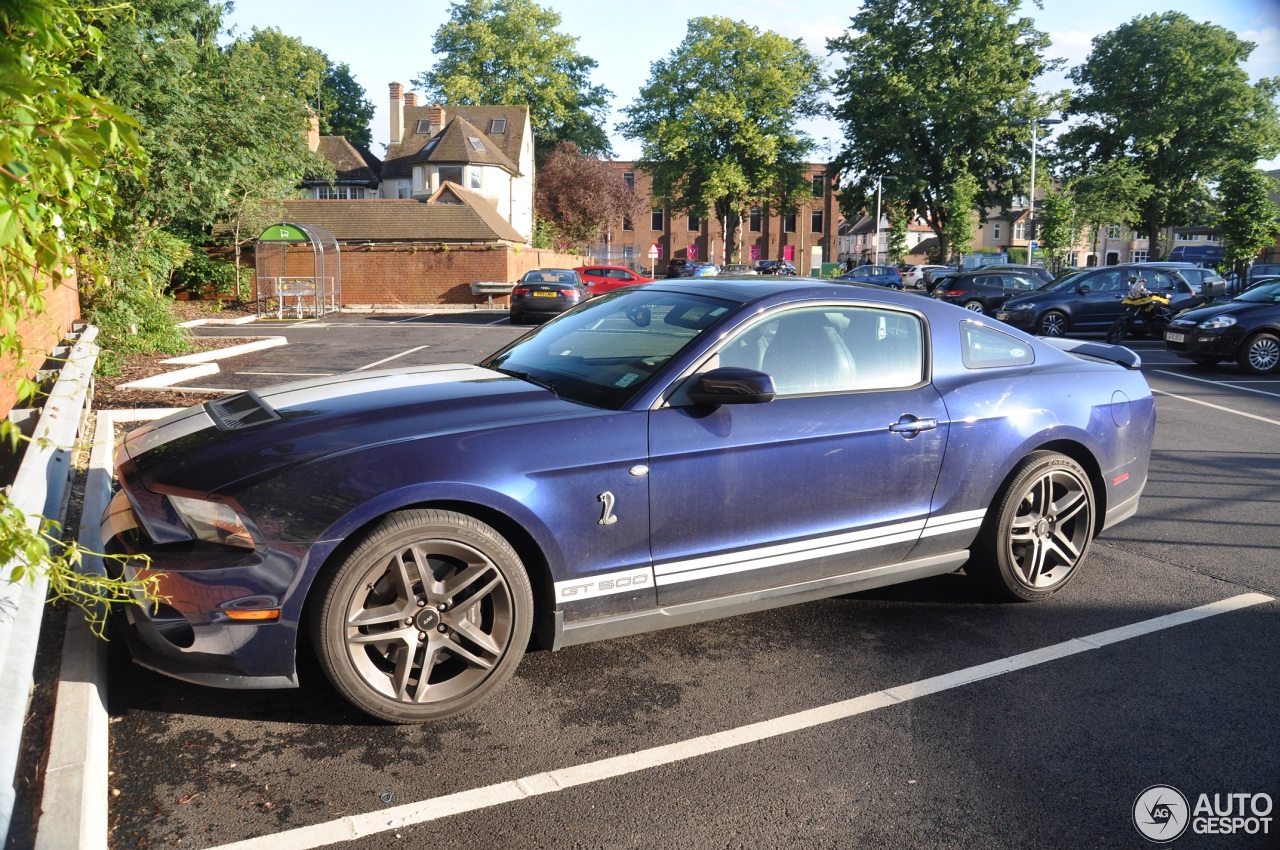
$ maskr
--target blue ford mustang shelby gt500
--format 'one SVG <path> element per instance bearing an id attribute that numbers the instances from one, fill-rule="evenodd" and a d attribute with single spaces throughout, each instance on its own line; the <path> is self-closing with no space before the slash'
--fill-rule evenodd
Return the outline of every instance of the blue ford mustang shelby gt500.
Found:
<path id="1" fill-rule="evenodd" d="M 126 434 L 116 453 L 119 493 L 102 519 L 110 551 L 151 557 L 129 561 L 126 574 L 160 573 L 165 604 L 130 606 L 129 640 L 138 663 L 185 680 L 230 688 L 295 686 L 299 631 L 304 630 L 338 691 L 371 715 L 404 723 L 449 716 L 476 704 L 511 675 L 531 640 L 557 648 L 957 571 L 1012 599 L 1033 600 L 1059 591 L 1075 576 L 1096 534 L 1135 513 L 1146 478 L 1155 422 L 1153 397 L 1129 349 L 1073 340 L 1039 340 L 955 306 L 870 286 L 767 277 L 653 284 L 598 297 L 518 340 L 480 363 L 343 375 L 233 395 L 164 418 Z"/>

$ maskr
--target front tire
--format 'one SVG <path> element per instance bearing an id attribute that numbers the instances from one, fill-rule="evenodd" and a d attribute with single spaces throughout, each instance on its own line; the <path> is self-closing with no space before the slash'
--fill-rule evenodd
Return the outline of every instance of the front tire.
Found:
<path id="1" fill-rule="evenodd" d="M 1119 344 L 1125 339 L 1129 332 L 1133 318 L 1123 315 L 1115 320 L 1109 328 L 1106 334 L 1106 342 L 1110 344 Z"/>
<path id="2" fill-rule="evenodd" d="M 451 717 L 479 703 L 513 674 L 530 639 L 533 605 L 531 586 L 520 560 L 508 542 L 486 524 L 463 514 L 438 510 L 411 510 L 388 515 L 370 530 L 352 553 L 318 582 L 319 603 L 310 623 L 312 641 L 324 671 L 336 689 L 354 705 L 375 717 L 398 723 L 412 723 Z"/>
<path id="3" fill-rule="evenodd" d="M 1013 471 L 988 513 L 965 570 L 970 576 L 991 591 L 1016 601 L 1037 601 L 1058 592 L 1073 579 L 1090 546 L 1096 521 L 1094 492 L 1084 469 L 1071 458 L 1055 452 L 1043 451 L 1030 454 Z"/>
<path id="4" fill-rule="evenodd" d="M 1280 338 L 1270 333 L 1259 333 L 1247 340 L 1240 350 L 1238 357 L 1238 365 L 1247 372 L 1257 375 L 1269 374 L 1276 371 L 1280 364 Z"/>
<path id="5" fill-rule="evenodd" d="M 1039 323 L 1039 335 L 1053 337 L 1065 335 L 1069 326 L 1069 322 L 1065 314 L 1056 310 L 1051 310 L 1042 316 Z"/>

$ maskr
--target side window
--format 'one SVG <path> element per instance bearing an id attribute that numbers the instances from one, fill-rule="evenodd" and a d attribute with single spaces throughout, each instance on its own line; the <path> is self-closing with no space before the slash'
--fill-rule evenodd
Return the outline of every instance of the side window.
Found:
<path id="1" fill-rule="evenodd" d="M 1034 354 L 1029 345 L 1009 335 L 989 327 L 972 322 L 965 322 L 961 328 L 962 361 L 967 368 L 976 369 L 1029 365 L 1034 363 Z"/>
<path id="2" fill-rule="evenodd" d="M 800 308 L 761 320 L 735 335 L 719 350 L 719 365 L 744 367 L 762 371 L 773 377 L 777 394 L 782 396 L 908 387 L 920 384 L 924 372 L 923 335 L 920 319 L 913 315 L 885 309 L 853 307 Z"/>
<path id="3" fill-rule="evenodd" d="M 974 281 L 976 285 L 986 287 L 1001 288 L 1002 281 L 1000 276 L 985 275 L 977 277 Z"/>

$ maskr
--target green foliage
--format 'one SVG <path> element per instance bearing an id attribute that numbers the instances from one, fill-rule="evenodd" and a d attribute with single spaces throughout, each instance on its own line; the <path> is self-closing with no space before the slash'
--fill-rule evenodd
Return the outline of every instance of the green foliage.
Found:
<path id="1" fill-rule="evenodd" d="M 1050 191 L 1041 199 L 1041 206 L 1036 216 L 1037 239 L 1048 256 L 1050 268 L 1057 268 L 1064 265 L 1067 252 L 1077 243 L 1081 227 L 1076 223 L 1073 199 L 1069 192 Z"/>
<path id="2" fill-rule="evenodd" d="M 235 294 L 237 281 L 237 268 L 232 260 L 213 258 L 204 250 L 198 248 L 193 250 L 190 259 L 173 272 L 171 285 L 174 290 L 184 290 L 199 297 L 208 297 L 227 296 Z"/>
<path id="3" fill-rule="evenodd" d="M 1163 228 L 1203 220 L 1209 187 L 1232 168 L 1270 158 L 1280 151 L 1280 119 L 1276 104 L 1280 78 L 1267 78 L 1250 85 L 1244 66 L 1255 46 L 1222 27 L 1196 21 L 1177 11 L 1137 18 L 1111 32 L 1095 37 L 1088 61 L 1070 72 L 1077 91 L 1067 114 L 1078 123 L 1060 138 L 1060 147 L 1075 173 L 1085 173 L 1108 161 L 1129 161 L 1148 190 L 1132 223 L 1148 236 L 1150 257 L 1162 256 L 1160 240 Z"/>
<path id="4" fill-rule="evenodd" d="M 910 211 L 904 203 L 887 203 L 885 209 L 889 224 L 887 239 L 886 261 L 890 264 L 895 266 L 902 263 L 908 252 L 907 241 L 911 216 Z"/>
<path id="5" fill-rule="evenodd" d="M 1117 224 L 1132 227 L 1139 215 L 1141 207 L 1152 190 L 1135 164 L 1126 159 L 1104 161 L 1094 169 L 1067 180 L 1067 190 L 1071 197 L 1075 220 L 1081 229 L 1088 227 L 1094 254 L 1104 227 Z"/>
<path id="6" fill-rule="evenodd" d="M 598 63 L 577 52 L 577 38 L 558 32 L 561 15 L 530 0 L 460 0 L 451 4 L 449 20 L 436 31 L 432 51 L 439 58 L 434 66 L 414 79 L 414 85 L 423 88 L 426 102 L 457 105 L 528 104 L 535 141 L 535 153 L 539 162 L 561 141 L 572 141 L 583 153 L 608 155 L 611 150 L 603 123 L 608 114 L 611 92 L 588 79 Z"/>
<path id="7" fill-rule="evenodd" d="M 554 222 L 534 212 L 534 230 L 531 241 L 530 247 L 540 249 L 552 249 L 563 240 L 558 228 Z"/>
<path id="8" fill-rule="evenodd" d="M 1019 264 L 1026 264 L 1029 260 L 1027 247 L 1011 246 L 1006 251 L 1008 262 Z"/>
<path id="9" fill-rule="evenodd" d="M 84 555 L 92 553 L 73 542 L 63 542 L 59 537 L 60 524 L 39 516 L 34 524 L 4 496 L 0 496 L 4 509 L 0 514 L 0 564 L 8 565 L 8 574 L 0 578 L 13 583 L 32 582 L 42 573 L 48 580 L 47 602 L 67 602 L 81 609 L 92 631 L 105 640 L 106 610 L 112 603 L 131 603 L 136 592 L 153 601 L 166 601 L 159 594 L 160 573 L 147 573 L 136 579 L 115 579 L 82 570 Z M 98 556 L 123 566 L 126 559 L 120 556 Z M 138 561 L 148 563 L 143 556 Z"/>
<path id="10" fill-rule="evenodd" d="M 323 82 L 321 93 L 322 98 L 321 129 L 325 134 L 343 136 L 353 144 L 368 149 L 373 144 L 371 126 L 376 106 L 366 97 L 366 90 L 356 82 L 347 63 L 330 64 Z"/>
<path id="11" fill-rule="evenodd" d="M 1252 262 L 1263 249 L 1272 245 L 1280 228 L 1280 211 L 1269 195 L 1280 190 L 1278 182 L 1258 169 L 1242 163 L 1227 169 L 1219 185 L 1221 213 L 1219 220 L 1224 246 L 1224 259 L 1233 265 Z"/>
<path id="12" fill-rule="evenodd" d="M 685 40 L 665 59 L 652 63 L 650 77 L 636 100 L 623 110 L 628 119 L 617 127 L 625 137 L 642 141 L 641 166 L 653 176 L 652 197 L 674 211 L 728 220 L 728 232 L 734 234 L 747 208 L 768 203 L 785 212 L 812 193 L 804 163 L 813 147 L 812 140 L 795 127 L 795 118 L 819 112 L 823 65 L 800 42 L 721 17 L 701 17 L 690 20 Z M 733 255 L 732 236 L 727 253 Z"/>
<path id="13" fill-rule="evenodd" d="M 939 238 L 939 254 L 942 262 L 949 262 L 958 255 L 969 253 L 974 239 L 974 217 L 980 195 L 978 180 L 972 174 L 960 173 L 943 191 L 940 196 L 943 225 Z"/>
<path id="14" fill-rule="evenodd" d="M 1041 117 L 1049 104 L 1037 104 L 1031 84 L 1052 65 L 1041 58 L 1049 40 L 1027 17 L 1018 17 L 1019 0 L 864 0 L 847 33 L 827 41 L 829 50 L 845 64 L 833 77 L 834 117 L 842 123 L 846 141 L 836 160 L 843 171 L 862 176 L 857 186 L 864 195 L 873 192 L 877 174 L 897 177 L 896 193 L 924 218 L 939 240 L 938 254 L 944 258 L 963 251 L 952 239 L 969 240 L 973 213 L 983 216 L 990 202 L 1009 195 L 1019 165 L 1030 153 L 1030 128 L 1013 125 L 1016 118 Z M 960 193 L 973 204 L 965 208 L 957 204 L 961 183 L 982 189 Z"/>
<path id="15" fill-rule="evenodd" d="M 97 23 L 88 16 L 102 11 L 76 0 L 27 0 L 0 4 L 0 282 L 0 360 L 7 364 L 1 379 L 15 384 L 25 400 L 36 386 L 22 377 L 30 365 L 18 331 L 19 320 L 42 312 L 45 286 L 68 275 L 71 262 L 80 260 L 82 286 L 92 281 L 99 270 L 91 259 L 79 257 L 95 238 L 110 238 L 116 209 L 115 185 L 119 179 L 138 176 L 137 165 L 145 162 L 135 131 L 138 125 L 108 101 L 89 93 L 75 70 L 81 63 L 93 60 L 103 38 Z M 81 552 L 77 547 L 59 548 L 50 519 L 39 517 L 34 528 L 4 493 L 0 495 L 0 564 L 10 564 L 9 581 L 22 581 L 45 575 L 54 598 L 64 598 L 86 609 L 100 630 L 101 618 L 96 602 L 123 601 L 136 589 L 155 599 L 155 579 L 139 584 L 79 574 Z M 8 420 L 0 424 L 0 435 L 15 442 L 19 435 Z"/>

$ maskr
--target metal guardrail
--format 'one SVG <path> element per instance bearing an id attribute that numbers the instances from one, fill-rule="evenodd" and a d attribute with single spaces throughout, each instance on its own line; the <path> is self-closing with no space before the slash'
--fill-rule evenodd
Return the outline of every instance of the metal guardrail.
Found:
<path id="1" fill-rule="evenodd" d="M 91 388 L 92 374 L 99 350 L 95 342 L 98 329 L 88 325 L 79 335 L 47 399 L 10 491 L 10 498 L 34 529 L 43 517 L 61 517 L 72 466 L 71 457 L 81 423 L 81 415 Z M 33 682 L 34 664 L 48 581 L 41 575 L 33 582 L 10 583 L 6 579 L 15 565 L 12 561 L 0 567 L 0 649 L 0 847 L 6 843 L 15 800 L 14 783 L 26 711 Z"/>

